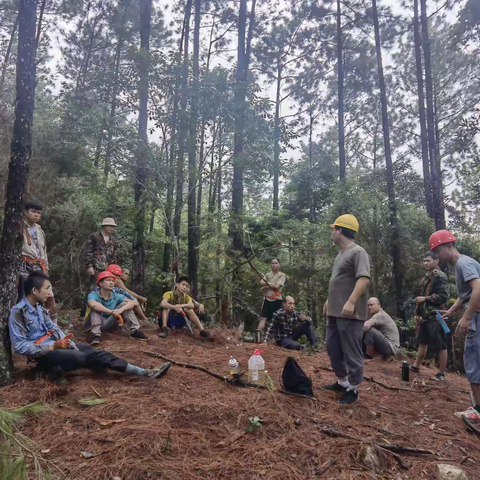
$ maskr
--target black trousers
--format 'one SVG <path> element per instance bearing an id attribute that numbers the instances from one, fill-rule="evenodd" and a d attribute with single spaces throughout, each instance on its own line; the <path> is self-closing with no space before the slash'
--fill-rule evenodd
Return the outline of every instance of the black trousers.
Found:
<path id="1" fill-rule="evenodd" d="M 296 341 L 303 335 L 305 334 L 308 339 L 312 345 L 315 345 L 317 342 L 312 325 L 309 321 L 303 321 L 296 327 L 292 333 L 291 337 L 288 337 L 278 340 L 277 343 L 279 346 L 287 349 L 297 350 L 301 350 L 301 344 Z"/>
<path id="2" fill-rule="evenodd" d="M 70 350 L 54 350 L 36 359 L 39 369 L 60 374 L 78 369 L 87 368 L 97 370 L 102 370 L 109 369 L 124 373 L 126 369 L 127 363 L 124 359 L 119 358 L 108 352 L 95 349 L 88 345 L 76 343 L 78 350 L 68 349 Z"/>

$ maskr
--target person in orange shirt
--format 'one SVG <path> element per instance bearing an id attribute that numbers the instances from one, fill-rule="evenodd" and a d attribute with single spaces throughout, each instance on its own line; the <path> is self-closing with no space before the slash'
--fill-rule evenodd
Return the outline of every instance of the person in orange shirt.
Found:
<path id="1" fill-rule="evenodd" d="M 264 292 L 264 297 L 258 328 L 260 331 L 265 331 L 266 324 L 267 320 L 271 321 L 274 313 L 278 310 L 282 308 L 282 290 L 285 284 L 286 279 L 285 274 L 280 271 L 281 265 L 278 259 L 274 258 L 271 262 L 271 271 L 264 276 L 260 282 L 260 289 Z"/>

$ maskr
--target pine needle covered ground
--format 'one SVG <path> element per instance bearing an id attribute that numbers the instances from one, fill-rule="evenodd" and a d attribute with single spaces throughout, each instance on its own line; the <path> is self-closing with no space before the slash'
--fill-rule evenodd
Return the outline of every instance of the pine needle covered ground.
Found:
<path id="1" fill-rule="evenodd" d="M 45 459 L 59 467 L 68 479 L 204 479 L 294 479 L 317 478 L 342 479 L 436 479 L 436 463 L 447 463 L 460 466 L 473 479 L 480 478 L 480 439 L 467 430 L 461 419 L 455 418 L 453 412 L 466 409 L 470 404 L 468 381 L 455 374 L 449 374 L 445 383 L 428 380 L 436 371 L 425 367 L 420 377 L 412 374 L 410 384 L 401 381 L 401 361 L 389 364 L 379 359 L 366 362 L 365 374 L 384 385 L 402 388 L 395 390 L 367 381 L 360 387 L 360 403 L 347 407 L 337 405 L 334 394 L 322 392 L 321 385 L 334 382 L 334 374 L 321 368 L 330 364 L 325 352 L 313 356 L 302 352 L 294 354 L 304 371 L 313 379 L 315 400 L 292 397 L 281 393 L 229 385 L 200 371 L 187 369 L 173 365 L 166 376 L 156 382 L 109 373 L 100 375 L 84 371 L 69 377 L 70 387 L 61 389 L 42 379 L 24 380 L 24 369 L 30 368 L 22 358 L 14 357 L 19 379 L 14 385 L 0 390 L 3 408 L 12 408 L 39 401 L 52 408 L 38 417 L 30 417 L 21 426 L 21 432 L 35 442 L 37 449 Z M 203 341 L 184 332 L 173 333 L 165 340 L 158 338 L 154 326 L 146 326 L 144 331 L 152 337 L 148 342 L 131 341 L 126 335 L 106 335 L 101 346 L 137 365 L 152 367 L 162 362 L 141 351 L 160 353 L 176 360 L 203 366 L 222 375 L 228 375 L 228 359 L 232 354 L 244 369 L 255 345 L 236 341 L 227 331 L 215 330 L 212 341 Z M 270 345 L 265 347 L 263 356 L 276 388 L 281 388 L 281 372 L 285 360 L 291 353 Z M 373 463 L 366 453 L 369 442 L 432 450 L 435 454 L 394 454 L 384 449 L 375 449 L 376 459 Z M 336 438 L 324 433 L 325 429 L 334 430 L 363 440 Z M 47 466 L 50 473 L 61 478 L 57 470 Z M 103 402 L 81 402 L 92 397 Z"/>

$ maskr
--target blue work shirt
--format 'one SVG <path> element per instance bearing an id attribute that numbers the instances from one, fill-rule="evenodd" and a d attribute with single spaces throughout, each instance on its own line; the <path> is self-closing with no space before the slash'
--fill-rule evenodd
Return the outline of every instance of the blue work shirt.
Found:
<path id="1" fill-rule="evenodd" d="M 50 350 L 48 346 L 65 337 L 64 332 L 56 325 L 51 320 L 46 309 L 40 303 L 33 307 L 25 296 L 21 301 L 12 308 L 9 318 L 9 330 L 12 346 L 15 353 L 32 357 L 38 357 L 46 354 Z M 38 346 L 34 342 L 52 330 L 55 331 Z"/>
<path id="2" fill-rule="evenodd" d="M 114 286 L 113 291 L 114 292 L 120 295 L 122 295 L 126 297 L 127 299 L 131 300 L 135 300 L 135 297 L 126 291 L 120 288 L 121 287 Z M 99 286 L 98 286 L 92 291 L 95 292 L 100 292 L 101 290 Z"/>
<path id="3" fill-rule="evenodd" d="M 126 296 L 116 293 L 113 289 L 110 293 L 110 297 L 106 300 L 100 296 L 100 291 L 93 290 L 88 296 L 88 301 L 93 300 L 100 303 L 105 307 L 110 310 L 114 310 L 125 301 L 128 300 Z M 105 312 L 101 312 L 103 316 L 109 316 L 110 314 Z"/>

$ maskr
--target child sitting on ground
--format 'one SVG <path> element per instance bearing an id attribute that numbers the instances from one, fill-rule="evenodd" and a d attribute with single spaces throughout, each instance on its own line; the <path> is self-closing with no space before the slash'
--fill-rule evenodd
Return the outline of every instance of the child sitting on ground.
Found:
<path id="1" fill-rule="evenodd" d="M 159 320 L 159 325 L 161 329 L 159 336 L 162 338 L 166 338 L 169 332 L 169 328 L 182 328 L 186 323 L 185 317 L 193 323 L 198 328 L 201 337 L 207 338 L 211 335 L 205 330 L 194 311 L 194 304 L 192 299 L 188 294 L 190 290 L 190 279 L 184 275 L 178 278 L 174 291 L 165 292 L 161 303 L 162 311 Z"/>

